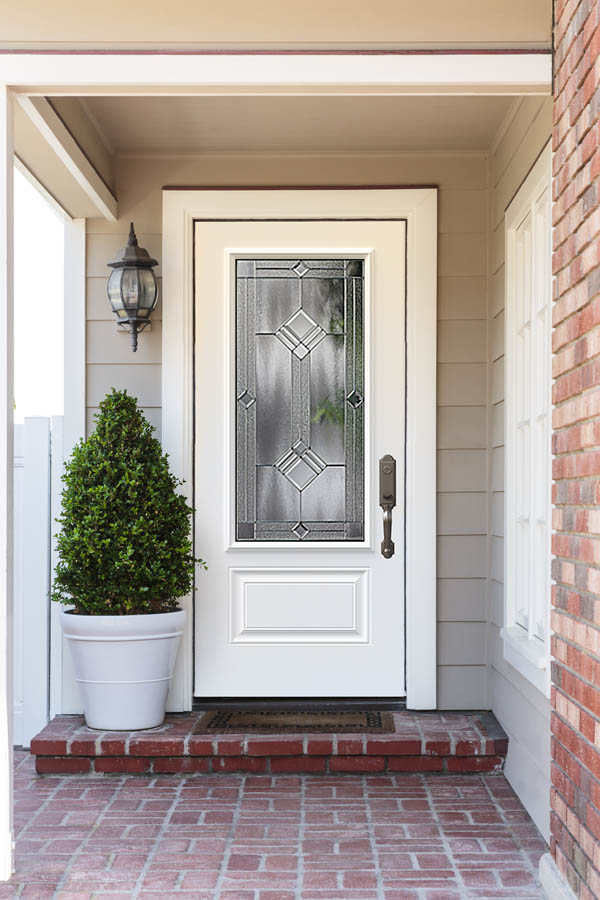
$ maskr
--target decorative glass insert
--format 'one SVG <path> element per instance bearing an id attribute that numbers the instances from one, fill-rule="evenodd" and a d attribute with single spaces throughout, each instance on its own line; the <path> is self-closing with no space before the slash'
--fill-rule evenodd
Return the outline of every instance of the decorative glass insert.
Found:
<path id="1" fill-rule="evenodd" d="M 363 260 L 351 259 L 245 259 L 236 261 L 236 536 L 238 541 L 359 541 L 364 539 L 364 463 Z"/>

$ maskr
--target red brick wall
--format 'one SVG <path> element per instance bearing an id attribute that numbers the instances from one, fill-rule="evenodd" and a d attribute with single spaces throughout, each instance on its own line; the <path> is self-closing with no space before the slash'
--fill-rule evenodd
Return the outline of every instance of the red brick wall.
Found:
<path id="1" fill-rule="evenodd" d="M 600 0 L 555 0 L 555 91 L 553 136 L 554 164 L 554 252 L 553 417 L 554 487 L 553 587 L 552 748 L 551 848 L 558 866 L 580 898 L 600 898 L 600 161 Z"/>

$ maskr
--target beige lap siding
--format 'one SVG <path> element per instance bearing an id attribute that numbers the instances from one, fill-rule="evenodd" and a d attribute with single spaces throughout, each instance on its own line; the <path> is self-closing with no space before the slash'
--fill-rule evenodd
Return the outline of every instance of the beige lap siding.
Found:
<path id="1" fill-rule="evenodd" d="M 288 185 L 435 184 L 439 185 L 438 498 L 438 624 L 439 706 L 445 708 L 479 708 L 486 705 L 485 627 L 486 543 L 486 268 L 488 211 L 487 160 L 485 154 L 410 154 L 398 154 L 301 156 L 213 155 L 182 158 L 118 158 L 115 174 L 121 219 L 115 225 L 99 220 L 88 220 L 87 237 L 88 278 L 87 301 L 87 399 L 88 429 L 100 400 L 111 386 L 125 387 L 135 394 L 153 424 L 160 425 L 160 371 L 161 355 L 160 308 L 153 318 L 152 331 L 141 336 L 137 355 L 131 354 L 128 336 L 118 334 L 105 296 L 106 262 L 126 240 L 130 220 L 134 220 L 139 240 L 156 258 L 161 259 L 161 187 L 166 184 L 205 185 Z"/>
<path id="2" fill-rule="evenodd" d="M 88 434 L 93 425 L 93 416 L 98 410 L 98 404 L 111 387 L 125 388 L 136 396 L 150 422 L 157 427 L 160 437 L 161 411 L 161 329 L 162 305 L 161 301 L 152 316 L 151 324 L 140 337 L 137 352 L 133 354 L 128 333 L 117 329 L 115 317 L 107 298 L 106 289 L 108 268 L 106 264 L 127 241 L 122 221 L 116 224 L 114 233 L 96 234 L 93 230 L 96 220 L 88 220 L 86 247 L 87 288 L 86 293 L 86 416 Z M 156 233 L 142 232 L 135 221 L 139 244 L 149 250 L 150 254 L 160 261 L 156 271 L 160 288 L 161 234 L 159 220 Z"/>

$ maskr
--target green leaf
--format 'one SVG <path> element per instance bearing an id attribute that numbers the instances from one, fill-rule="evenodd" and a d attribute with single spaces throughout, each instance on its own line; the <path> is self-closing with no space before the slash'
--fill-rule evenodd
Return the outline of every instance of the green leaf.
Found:
<path id="1" fill-rule="evenodd" d="M 136 399 L 125 392 L 113 389 L 101 403 L 94 434 L 76 445 L 63 473 L 62 513 L 56 522 L 61 526 L 56 541 L 60 560 L 56 566 L 52 599 L 65 604 L 74 604 L 77 613 L 99 615 L 121 615 L 164 612 L 178 607 L 178 599 L 192 590 L 196 563 L 206 569 L 206 563 L 194 557 L 190 531 L 192 510 L 179 490 L 182 483 L 169 471 L 168 458 L 153 435 L 153 429 L 138 408 Z"/>

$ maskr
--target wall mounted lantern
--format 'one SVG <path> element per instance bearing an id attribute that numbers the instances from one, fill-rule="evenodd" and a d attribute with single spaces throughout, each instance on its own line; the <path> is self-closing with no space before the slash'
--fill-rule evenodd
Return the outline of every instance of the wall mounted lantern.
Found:
<path id="1" fill-rule="evenodd" d="M 138 334 L 149 324 L 151 314 L 156 305 L 158 297 L 158 288 L 153 269 L 159 263 L 150 256 L 146 249 L 139 247 L 132 222 L 127 246 L 120 250 L 116 258 L 107 265 L 113 269 L 109 278 L 107 287 L 108 297 L 117 318 L 119 326 L 130 329 L 132 350 L 136 353 L 138 341 Z"/>

